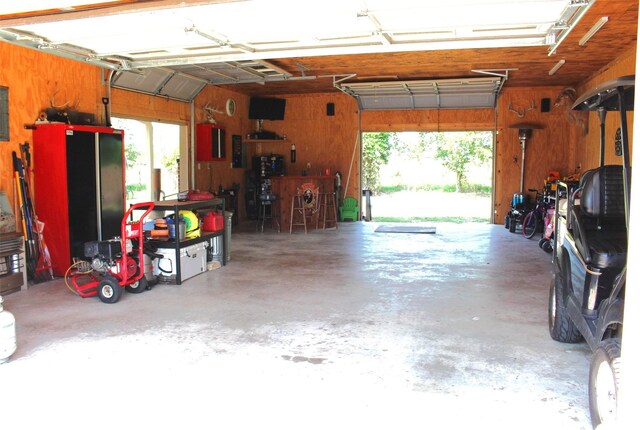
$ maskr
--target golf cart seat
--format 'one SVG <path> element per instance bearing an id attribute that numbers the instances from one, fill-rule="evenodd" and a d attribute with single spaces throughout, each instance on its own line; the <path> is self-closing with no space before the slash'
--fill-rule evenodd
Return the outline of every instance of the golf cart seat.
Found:
<path id="1" fill-rule="evenodd" d="M 573 228 L 573 235 L 576 247 L 585 263 L 592 267 L 600 269 L 615 268 L 623 268 L 626 262 L 627 244 L 627 233 L 625 219 L 623 173 L 623 167 L 618 165 L 608 165 L 585 172 L 580 181 L 580 205 L 572 206 Z"/>

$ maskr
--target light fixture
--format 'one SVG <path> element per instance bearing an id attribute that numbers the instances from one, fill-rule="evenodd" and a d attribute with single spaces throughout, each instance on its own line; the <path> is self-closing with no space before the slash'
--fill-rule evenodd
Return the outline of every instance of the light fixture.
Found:
<path id="1" fill-rule="evenodd" d="M 599 19 L 587 33 L 581 38 L 579 42 L 579 46 L 584 46 L 595 34 L 597 32 L 608 22 L 608 16 L 604 16 Z"/>
<path id="2" fill-rule="evenodd" d="M 560 45 L 580 21 L 590 8 L 595 2 L 595 0 L 572 0 L 565 8 L 559 21 L 551 28 L 550 32 L 556 33 L 556 40 L 550 47 L 548 51 L 548 56 L 554 55 L 555 52 Z"/>
<path id="3" fill-rule="evenodd" d="M 553 45 L 556 43 L 557 37 L 556 33 L 549 32 L 545 37 L 545 44 L 548 45 Z"/>
<path id="4" fill-rule="evenodd" d="M 551 76 L 554 75 L 566 62 L 566 60 L 564 59 L 562 59 L 558 61 L 548 73 L 550 77 Z"/>

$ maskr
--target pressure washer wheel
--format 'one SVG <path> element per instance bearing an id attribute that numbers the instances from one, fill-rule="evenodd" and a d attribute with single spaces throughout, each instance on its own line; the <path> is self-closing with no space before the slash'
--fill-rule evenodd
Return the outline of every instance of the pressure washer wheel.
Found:
<path id="1" fill-rule="evenodd" d="M 99 297 L 102 302 L 111 304 L 117 302 L 120 298 L 122 294 L 122 289 L 118 281 L 114 277 L 110 276 L 106 276 L 99 282 L 97 292 Z"/>
<path id="2" fill-rule="evenodd" d="M 149 289 L 149 287 L 148 280 L 144 276 L 139 279 L 139 280 L 128 285 L 125 288 L 127 292 L 136 294 L 141 293 L 147 289 Z"/>

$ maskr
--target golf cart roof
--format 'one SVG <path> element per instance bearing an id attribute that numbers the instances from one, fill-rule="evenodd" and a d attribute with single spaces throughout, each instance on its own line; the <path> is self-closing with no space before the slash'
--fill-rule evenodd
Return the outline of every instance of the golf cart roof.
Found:
<path id="1" fill-rule="evenodd" d="M 608 81 L 592 89 L 577 99 L 573 107 L 574 110 L 581 110 L 596 111 L 602 108 L 607 111 L 619 111 L 618 93 L 622 92 L 626 110 L 633 110 L 634 104 L 634 96 L 635 76 L 631 75 L 622 77 Z"/>

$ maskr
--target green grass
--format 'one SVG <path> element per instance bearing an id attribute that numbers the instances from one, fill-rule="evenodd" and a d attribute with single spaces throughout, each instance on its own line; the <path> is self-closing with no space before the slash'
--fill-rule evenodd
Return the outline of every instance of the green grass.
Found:
<path id="1" fill-rule="evenodd" d="M 130 184 L 126 185 L 126 188 L 127 192 L 137 192 L 146 190 L 146 184 L 140 183 L 136 183 L 134 184 Z"/>
<path id="2" fill-rule="evenodd" d="M 408 188 L 404 185 L 392 185 L 390 186 L 380 186 L 378 189 L 378 193 L 388 194 L 405 190 Z"/>
<path id="3" fill-rule="evenodd" d="M 377 192 L 381 194 L 389 194 L 397 192 L 409 190 L 410 191 L 433 191 L 456 192 L 456 188 L 455 184 L 447 184 L 443 185 L 437 184 L 421 184 L 414 186 L 409 186 L 402 184 L 395 185 L 385 185 L 378 188 Z M 462 193 L 473 193 L 483 195 L 491 195 L 491 186 L 482 184 L 468 184 L 463 188 Z"/>
<path id="4" fill-rule="evenodd" d="M 451 216 L 449 217 L 374 217 L 373 220 L 375 222 L 399 222 L 406 223 L 429 222 L 447 222 L 460 224 L 465 223 L 488 223 L 490 218 L 480 217 L 471 217 Z"/>

